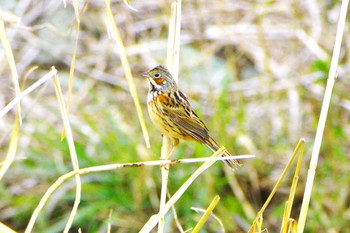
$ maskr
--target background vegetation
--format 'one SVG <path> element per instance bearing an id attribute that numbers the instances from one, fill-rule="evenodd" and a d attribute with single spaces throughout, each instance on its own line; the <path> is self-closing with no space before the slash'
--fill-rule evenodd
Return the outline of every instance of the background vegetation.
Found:
<path id="1" fill-rule="evenodd" d="M 306 138 L 306 148 L 292 216 L 297 219 L 326 81 L 340 7 L 338 1 L 217 1 L 195 0 L 182 2 L 182 14 L 179 86 L 191 100 L 192 105 L 203 119 L 214 137 L 231 152 L 237 154 L 256 154 L 256 159 L 244 161 L 244 166 L 235 173 L 224 172 L 222 163 L 217 163 L 207 171 L 193 184 L 176 205 L 179 220 L 184 229 L 192 228 L 201 216 L 190 207 L 206 208 L 215 195 L 220 195 L 221 199 L 214 212 L 222 221 L 227 232 L 247 231 L 255 216 L 277 180 L 301 137 Z M 140 74 L 156 65 L 165 63 L 171 1 L 135 1 L 129 2 L 138 12 L 130 10 L 122 1 L 112 1 L 111 6 L 125 46 L 150 134 L 151 148 L 146 147 L 115 42 L 109 39 L 105 24 L 105 1 L 80 1 L 81 26 L 78 44 L 70 116 L 80 168 L 114 163 L 155 160 L 160 156 L 161 136 L 147 117 L 146 102 L 148 86 Z M 50 81 L 22 100 L 23 120 L 16 159 L 0 183 L 0 221 L 20 232 L 24 230 L 34 209 L 49 186 L 60 176 L 72 170 L 67 143 L 59 139 L 63 126 L 52 82 Z M 19 1 L 0 1 L 0 10 L 14 55 L 22 90 L 47 73 L 53 64 L 57 69 L 63 90 L 67 94 L 69 72 L 75 41 L 75 15 L 70 1 L 65 9 L 61 1 Z M 340 61 L 339 76 L 334 91 L 326 128 L 305 232 L 346 232 L 350 228 L 349 159 L 350 136 L 349 65 L 349 32 L 346 28 Z M 157 212 L 159 203 L 160 179 L 159 167 L 140 167 L 90 174 L 82 177 L 82 199 L 71 231 L 76 233 L 79 227 L 84 232 L 106 232 L 109 213 L 112 209 L 112 232 L 137 232 L 153 213 Z M 73 179 L 64 184 L 48 202 L 35 227 L 35 232 L 61 232 L 65 225 L 74 201 L 75 184 Z M 278 232 L 285 200 L 288 196 L 290 182 L 285 182 L 264 217 L 269 232 Z M 0 52 L 0 110 L 15 97 L 10 71 L 2 46 Z M 15 109 L 0 120 L 0 161 L 5 160 L 16 113 Z M 199 165 L 180 164 L 171 168 L 169 180 L 169 193 L 173 194 Z M 205 157 L 212 154 L 206 146 L 190 142 L 182 142 L 174 158 Z M 220 225 L 213 218 L 205 226 L 206 232 L 220 232 Z M 177 232 L 172 214 L 167 214 L 166 227 L 171 232 Z M 243 189 L 244 198 L 235 195 L 238 189 Z"/>

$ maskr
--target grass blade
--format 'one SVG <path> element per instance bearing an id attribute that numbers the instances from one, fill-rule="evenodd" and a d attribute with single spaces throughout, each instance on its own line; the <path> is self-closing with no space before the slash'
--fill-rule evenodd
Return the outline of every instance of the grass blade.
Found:
<path id="1" fill-rule="evenodd" d="M 200 230 L 203 226 L 212 213 L 212 212 L 218 203 L 220 199 L 221 198 L 217 195 L 216 195 L 205 212 L 202 216 L 193 230 L 192 233 L 196 233 L 200 231 Z"/>
<path id="2" fill-rule="evenodd" d="M 19 80 L 15 62 L 12 50 L 6 34 L 4 22 L 0 17 L 0 38 L 4 48 L 5 52 L 10 68 L 12 76 L 12 81 L 14 85 L 15 89 L 16 97 L 20 96 L 20 91 Z M 22 122 L 21 111 L 20 102 L 18 102 L 17 105 L 17 110 L 19 123 L 21 126 Z"/>
<path id="3" fill-rule="evenodd" d="M 66 133 L 67 141 L 70 153 L 74 174 L 76 181 L 76 194 L 74 204 L 71 213 L 64 230 L 65 233 L 69 232 L 71 226 L 77 211 L 80 202 L 81 196 L 81 182 L 79 172 L 79 166 L 76 151 L 75 149 L 73 136 L 72 132 L 68 118 L 67 111 L 65 106 L 61 88 L 57 75 L 55 75 L 53 79 L 57 98 L 59 105 L 64 126 L 64 129 Z M 40 212 L 51 195 L 59 186 L 51 186 L 46 192 L 33 213 L 25 231 L 25 233 L 31 232 L 33 228 L 37 218 Z M 55 74 L 57 73 L 56 69 L 52 66 L 52 71 L 55 71 Z"/>
<path id="4" fill-rule="evenodd" d="M 106 23 L 109 34 L 113 40 L 115 40 L 119 51 L 122 64 L 126 77 L 129 86 L 130 92 L 134 102 L 141 127 L 146 145 L 148 148 L 150 147 L 149 136 L 146 126 L 140 103 L 138 97 L 133 77 L 131 72 L 124 45 L 122 41 L 110 7 L 110 0 L 106 0 L 106 15 L 107 21 Z"/>
<path id="5" fill-rule="evenodd" d="M 15 119 L 14 125 L 14 129 L 13 129 L 11 138 L 8 152 L 5 160 L 1 167 L 0 172 L 0 181 L 12 163 L 15 157 L 18 145 L 19 137 L 19 126 L 18 115 Z"/>

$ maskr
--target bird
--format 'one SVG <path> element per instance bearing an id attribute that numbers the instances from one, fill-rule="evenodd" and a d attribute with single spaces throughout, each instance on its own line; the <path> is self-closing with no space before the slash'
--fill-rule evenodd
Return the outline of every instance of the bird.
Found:
<path id="1" fill-rule="evenodd" d="M 183 92 L 180 91 L 174 79 L 168 69 L 164 65 L 159 65 L 154 68 L 146 72 L 143 72 L 142 75 L 147 78 L 149 84 L 149 88 L 147 100 L 148 112 L 152 122 L 162 134 L 172 139 L 173 148 L 167 159 L 170 159 L 172 153 L 178 145 L 180 140 L 195 141 L 207 145 L 215 153 L 221 146 L 209 135 L 209 131 L 207 127 L 194 111 L 188 99 Z M 241 165 L 239 161 L 232 159 L 223 161 L 233 170 Z M 223 157 L 232 155 L 226 150 L 222 154 Z"/>

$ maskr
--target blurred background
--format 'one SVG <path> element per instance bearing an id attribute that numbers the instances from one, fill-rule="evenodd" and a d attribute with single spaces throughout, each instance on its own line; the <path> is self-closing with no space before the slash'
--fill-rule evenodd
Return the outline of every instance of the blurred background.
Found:
<path id="1" fill-rule="evenodd" d="M 175 206 L 179 221 L 185 230 L 197 224 L 201 214 L 194 211 L 190 207 L 206 208 L 216 194 L 222 198 L 213 213 L 221 220 L 227 232 L 243 232 L 247 230 L 272 189 L 301 137 L 307 140 L 292 217 L 298 219 L 310 156 L 325 88 L 340 8 L 339 1 L 238 1 L 191 0 L 182 2 L 182 12 L 179 87 L 190 99 L 193 107 L 207 125 L 213 137 L 233 154 L 255 154 L 257 158 L 244 161 L 244 166 L 234 173 L 225 171 L 223 164 L 218 162 L 196 180 Z M 108 38 L 104 1 L 79 1 L 81 26 L 78 43 L 70 115 L 70 121 L 81 168 L 116 163 L 155 160 L 159 158 L 162 138 L 149 119 L 146 104 L 148 83 L 140 74 L 158 64 L 165 64 L 171 1 L 151 1 L 131 0 L 130 5 L 139 11 L 133 11 L 122 1 L 111 1 L 111 7 L 125 47 L 150 135 L 151 148 L 147 150 L 115 41 Z M 0 221 L 20 232 L 24 231 L 32 213 L 47 189 L 62 175 L 72 170 L 67 142 L 59 140 L 63 126 L 52 80 L 22 99 L 23 123 L 20 128 L 19 143 L 16 159 L 0 183 Z M 15 1 L 0 0 L 0 14 L 5 22 L 6 32 L 13 51 L 22 91 L 48 72 L 53 65 L 57 68 L 63 91 L 67 95 L 69 72 L 76 34 L 74 9 L 70 0 L 65 8 L 62 1 L 19 0 Z M 349 55 L 350 44 L 348 27 L 345 27 L 340 65 L 324 136 L 305 232 L 347 232 L 350 227 L 349 152 L 350 146 Z M 140 167 L 82 175 L 82 199 L 71 232 L 106 232 L 109 213 L 112 209 L 112 232 L 138 232 L 149 217 L 158 211 L 160 187 L 160 167 Z M 62 232 L 72 208 L 75 196 L 75 183 L 73 178 L 59 188 L 46 205 L 35 226 L 35 232 Z M 264 226 L 271 232 L 277 232 L 280 226 L 294 171 L 290 171 L 264 216 Z M 0 46 L 0 110 L 15 97 L 9 66 L 2 46 Z M 171 168 L 169 179 L 169 193 L 173 194 L 200 164 L 180 164 Z M 0 161 L 5 160 L 16 113 L 14 109 L 0 120 Z M 207 157 L 213 153 L 205 146 L 194 142 L 182 142 L 173 158 Z M 222 232 L 221 225 L 211 217 L 202 232 Z M 178 232 L 171 212 L 166 217 L 166 232 Z M 243 192 L 244 196 L 237 196 L 237 190 Z"/>

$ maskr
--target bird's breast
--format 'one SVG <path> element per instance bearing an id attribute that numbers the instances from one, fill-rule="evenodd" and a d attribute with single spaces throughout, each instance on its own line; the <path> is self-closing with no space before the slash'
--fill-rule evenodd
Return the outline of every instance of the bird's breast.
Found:
<path id="1" fill-rule="evenodd" d="M 152 99 L 148 104 L 148 109 L 149 115 L 152 121 L 157 128 L 165 135 L 180 139 L 186 139 L 186 136 L 181 132 L 173 121 L 168 114 L 168 110 L 169 111 L 171 107 L 169 106 L 174 106 L 175 104 L 175 100 L 170 97 L 167 93 L 161 93 L 152 98 Z"/>
<path id="2" fill-rule="evenodd" d="M 159 91 L 153 91 L 155 92 L 150 92 L 148 95 L 148 104 L 153 103 L 153 104 L 157 104 L 159 106 L 163 106 L 172 107 L 177 106 L 175 99 L 168 95 L 170 94 Z"/>
<path id="3" fill-rule="evenodd" d="M 158 96 L 162 94 L 162 92 L 160 91 L 151 91 L 148 93 L 147 102 L 148 103 L 149 103 L 155 100 Z"/>

